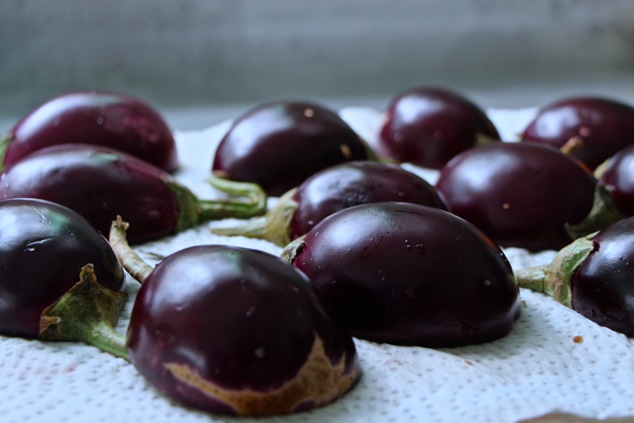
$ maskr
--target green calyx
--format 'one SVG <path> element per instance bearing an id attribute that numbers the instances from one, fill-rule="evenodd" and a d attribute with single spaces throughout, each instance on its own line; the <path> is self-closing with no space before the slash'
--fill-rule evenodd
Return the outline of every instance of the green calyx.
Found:
<path id="1" fill-rule="evenodd" d="M 115 327 L 128 296 L 125 292 L 112 291 L 98 283 L 92 264 L 88 264 L 81 269 L 78 282 L 54 303 L 45 309 L 41 316 L 39 339 L 46 341 L 57 341 L 82 342 L 96 347 L 117 357 L 127 359 L 124 336 L 116 332 Z"/>
<path id="2" fill-rule="evenodd" d="M 282 247 L 286 246 L 291 240 L 291 234 L 290 225 L 294 214 L 298 206 L 297 202 L 293 199 L 296 189 L 292 189 L 281 196 L 271 210 L 263 216 L 257 217 L 240 226 L 211 228 L 210 231 L 216 235 L 231 236 L 243 236 L 251 238 L 264 239 Z"/>
<path id="3" fill-rule="evenodd" d="M 205 200 L 197 198 L 188 188 L 172 180 L 165 182 L 174 194 L 179 205 L 179 217 L 176 228 L 177 232 L 193 227 L 205 221 L 229 218 L 249 218 L 262 215 L 266 212 L 267 200 L 267 195 L 259 185 L 252 183 L 231 181 L 217 176 L 211 176 L 208 181 L 213 188 L 229 195 L 229 199 Z"/>
<path id="4" fill-rule="evenodd" d="M 571 281 L 576 271 L 585 260 L 595 249 L 595 244 L 591 238 L 594 234 L 592 234 L 587 237 L 581 237 L 559 251 L 551 263 L 547 265 L 517 270 L 515 274 L 516 281 L 520 287 L 543 293 L 552 297 L 557 301 L 566 306 L 572 308 Z"/>
<path id="5" fill-rule="evenodd" d="M 574 240 L 603 229 L 618 221 L 622 218 L 607 188 L 601 184 L 596 184 L 592 208 L 586 217 L 580 222 L 576 224 L 565 224 L 566 231 L 572 240 Z"/>

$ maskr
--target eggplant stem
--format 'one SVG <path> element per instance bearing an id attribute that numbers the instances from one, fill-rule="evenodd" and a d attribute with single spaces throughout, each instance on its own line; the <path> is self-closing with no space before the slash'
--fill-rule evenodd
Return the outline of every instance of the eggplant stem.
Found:
<path id="1" fill-rule="evenodd" d="M 213 220 L 232 217 L 235 218 L 249 218 L 262 215 L 266 212 L 267 202 L 267 196 L 263 189 L 257 184 L 253 183 L 232 181 L 218 176 L 209 176 L 208 183 L 215 189 L 229 195 L 232 198 L 224 200 L 198 200 L 199 212 L 201 220 Z"/>
<path id="2" fill-rule="evenodd" d="M 84 342 L 112 355 L 128 360 L 128 356 L 125 344 L 126 344 L 126 337 L 118 332 L 110 325 L 104 322 L 102 322 L 92 327 L 92 331 L 86 335 Z"/>
<path id="3" fill-rule="evenodd" d="M 55 302 L 44 310 L 41 317 L 39 339 L 46 341 L 82 342 L 121 358 L 128 359 L 125 343 L 125 336 L 117 332 L 114 327 L 119 318 L 124 304 L 128 297 L 126 292 L 109 290 L 98 282 L 92 264 L 87 264 L 81 269 L 80 280 Z"/>
<path id="4" fill-rule="evenodd" d="M 538 266 L 522 269 L 515 272 L 515 278 L 517 283 L 520 288 L 525 288 L 537 292 L 546 293 L 546 286 L 545 282 L 548 265 L 543 266 Z"/>
<path id="5" fill-rule="evenodd" d="M 109 235 L 109 243 L 124 269 L 137 281 L 141 284 L 147 278 L 154 268 L 147 263 L 128 245 L 126 232 L 130 224 L 122 220 L 121 216 L 117 216 L 117 219 L 113 221 L 111 227 Z"/>
<path id="6" fill-rule="evenodd" d="M 550 296 L 560 303 L 568 307 L 572 308 L 572 302 L 571 281 L 577 269 L 592 252 L 595 247 L 591 239 L 591 235 L 576 240 L 559 251 L 551 263 L 547 265 L 518 270 L 514 272 L 518 287 L 530 289 L 534 291 L 543 293 Z"/>
<path id="7" fill-rule="evenodd" d="M 170 180 L 165 182 L 177 199 L 179 214 L 175 229 L 177 233 L 195 226 L 204 221 L 232 218 L 249 218 L 262 215 L 266 212 L 267 202 L 267 195 L 259 185 L 254 183 L 232 181 L 216 176 L 211 176 L 207 181 L 212 187 L 229 195 L 229 198 L 212 200 L 200 199 L 188 188 L 174 180 Z"/>
<path id="8" fill-rule="evenodd" d="M 241 236 L 267 240 L 281 247 L 286 246 L 291 240 L 290 227 L 292 218 L 298 206 L 297 202 L 293 199 L 296 189 L 291 189 L 280 197 L 275 205 L 266 215 L 254 218 L 242 225 L 230 227 L 209 228 L 213 234 L 227 236 Z"/>

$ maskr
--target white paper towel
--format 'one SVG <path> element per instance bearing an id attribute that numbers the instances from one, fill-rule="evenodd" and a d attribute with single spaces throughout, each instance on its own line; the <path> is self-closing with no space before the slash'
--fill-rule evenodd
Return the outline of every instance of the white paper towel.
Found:
<path id="1" fill-rule="evenodd" d="M 433 349 L 385 345 L 355 340 L 364 374 L 358 385 L 342 399 L 321 409 L 289 416 L 260 419 L 233 419 L 214 416 L 186 409 L 165 398 L 146 382 L 129 363 L 88 346 L 68 343 L 48 343 L 0 336 L 0 422 L 133 422 L 137 423 L 255 421 L 262 423 L 331 422 L 512 422 L 556 411 L 569 412 L 588 417 L 601 418 L 634 415 L 634 346 L 631 340 L 606 328 L 600 327 L 543 295 L 522 290 L 522 314 L 507 337 L 487 344 L 448 349 Z M 185 168 L 178 177 L 201 196 L 218 195 L 203 182 L 210 169 L 214 148 L 230 124 L 224 122 L 206 130 L 176 133 L 180 156 Z M 138 247 L 137 251 L 150 262 L 187 246 L 206 243 L 219 243 L 246 246 L 278 254 L 281 249 L 267 242 L 237 237 L 222 237 L 209 234 L 208 225 L 221 225 L 228 222 L 213 222 L 166 239 Z M 512 141 L 535 111 L 528 110 L 490 110 L 489 114 L 507 141 Z M 353 108 L 342 110 L 342 116 L 372 144 L 382 115 L 372 110 Z M 528 254 L 521 249 L 506 249 L 507 256 L 516 269 L 549 261 L 555 253 Z M 117 328 L 124 333 L 138 284 L 128 279 L 125 289 L 132 294 Z M 409 167 L 433 181 L 435 173 Z"/>

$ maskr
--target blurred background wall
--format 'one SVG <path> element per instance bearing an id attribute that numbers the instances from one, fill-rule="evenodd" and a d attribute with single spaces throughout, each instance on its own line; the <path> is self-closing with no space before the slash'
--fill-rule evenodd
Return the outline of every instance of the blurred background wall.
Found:
<path id="1" fill-rule="evenodd" d="M 418 0 L 348 0 L 344 1 L 272 0 L 165 0 L 110 2 L 90 0 L 1 0 L 0 5 L 0 114 L 4 120 L 19 116 L 47 98 L 68 90 L 100 88 L 131 92 L 165 110 L 228 109 L 275 98 L 301 98 L 324 99 L 334 104 L 383 106 L 397 92 L 414 85 L 444 85 L 464 92 L 487 107 L 516 107 L 537 105 L 569 93 L 601 93 L 634 102 L 634 2 L 630 0 L 593 1 L 589 0 L 466 0 L 444 1 Z"/>

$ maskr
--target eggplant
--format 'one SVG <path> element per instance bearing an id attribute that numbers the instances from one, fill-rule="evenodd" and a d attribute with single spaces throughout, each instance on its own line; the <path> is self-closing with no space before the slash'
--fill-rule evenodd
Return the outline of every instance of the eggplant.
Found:
<path id="1" fill-rule="evenodd" d="M 135 157 L 116 150 L 101 146 L 78 144 L 64 144 L 46 148 L 33 153 L 0 176 L 0 199 L 23 197 L 40 198 L 64 205 L 78 212 L 103 234 L 107 235 L 112 221 L 122 214 L 132 225 L 129 236 L 130 243 L 139 243 L 167 236 L 194 226 L 206 220 L 230 217 L 250 217 L 262 214 L 266 211 L 266 196 L 256 184 L 231 184 L 231 194 L 249 197 L 212 200 L 198 199 L 190 190 L 176 181 L 170 174 Z M 213 177 L 210 181 L 215 188 L 222 190 L 226 187 L 221 179 Z"/>
<path id="2" fill-rule="evenodd" d="M 62 94 L 48 100 L 34 109 L 15 124 L 6 137 L 0 144 L 0 154 L 3 158 L 0 170 L 8 169 L 33 152 L 54 145 L 69 143 L 77 143 L 101 145 L 126 152 L 169 172 L 174 172 L 178 167 L 178 152 L 171 130 L 160 114 L 149 104 L 131 95 L 106 91 L 77 91 Z"/>
<path id="3" fill-rule="evenodd" d="M 124 271 L 115 254 L 108 243 L 83 217 L 64 206 L 44 200 L 21 198 L 0 201 L 0 310 L 0 335 L 54 341 L 82 341 L 124 358 L 126 351 L 118 346 L 121 342 L 113 327 L 118 318 L 127 296 L 122 290 L 124 279 Z"/>
<path id="4" fill-rule="evenodd" d="M 121 262 L 142 285 L 135 301 L 128 330 L 127 349 L 130 361 L 149 382 L 165 395 L 186 406 L 215 414 L 257 417 L 298 412 L 325 405 L 342 396 L 355 386 L 362 374 L 352 337 L 341 323 L 329 316 L 320 304 L 305 275 L 276 256 L 260 251 L 245 248 L 219 245 L 202 245 L 185 248 L 165 258 L 154 267 L 130 268 L 126 264 L 141 260 L 125 243 L 126 222 L 118 220 L 113 223 L 110 239 Z"/>
<path id="5" fill-rule="evenodd" d="M 634 141 L 634 107 L 628 104 L 608 98 L 580 96 L 561 99 L 546 105 L 539 109 L 537 115 L 528 123 L 521 136 L 522 141 L 547 146 L 558 149 L 563 149 L 569 154 L 587 165 L 590 169 L 594 169 L 618 151 Z"/>
<path id="6" fill-rule="evenodd" d="M 634 216 L 634 144 L 623 148 L 616 153 L 597 168 L 594 173 L 600 183 L 606 187 L 616 207 L 623 217 L 627 217 Z"/>
<path id="7" fill-rule="evenodd" d="M 437 191 L 451 212 L 471 222 L 490 236 L 495 242 L 503 247 L 515 247 L 535 251 L 560 249 L 575 239 L 606 227 L 621 218 L 606 188 L 600 184 L 586 166 L 558 150 L 532 143 L 498 143 L 474 147 L 456 156 L 442 168 L 435 186 Z"/>
<path id="8" fill-rule="evenodd" d="M 446 89 L 429 87 L 414 87 L 403 92 L 392 99 L 387 109 L 385 120 L 381 128 L 376 150 L 378 155 L 382 158 L 400 163 L 408 162 L 421 167 L 439 169 L 455 155 L 475 145 L 499 141 L 500 137 L 497 129 L 482 109 L 464 96 Z"/>
<path id="9" fill-rule="evenodd" d="M 451 347 L 492 341 L 508 334 L 520 312 L 518 291 L 510 264 L 501 249 L 481 231 L 467 221 L 441 209 L 408 203 L 386 202 L 353 206 L 332 214 L 284 249 L 283 257 L 308 276 L 321 302 L 335 315 L 342 320 L 353 336 L 375 342 L 430 347 Z"/>
<path id="10" fill-rule="evenodd" d="M 628 217 L 594 234 L 577 239 L 559 251 L 550 264 L 516 271 L 516 278 L 519 286 L 549 295 L 559 302 L 599 325 L 623 334 L 629 337 L 634 337 L 634 269 L 634 217 Z"/>
<path id="11" fill-rule="evenodd" d="M 338 163 L 355 160 L 364 160 L 370 157 L 369 148 L 353 129 L 332 110 L 312 102 L 275 101 L 258 105 L 239 116 L 219 143 L 212 165 L 212 172 L 224 178 L 237 181 L 258 183 L 269 196 L 278 196 L 299 185 L 307 178 L 319 170 Z"/>

